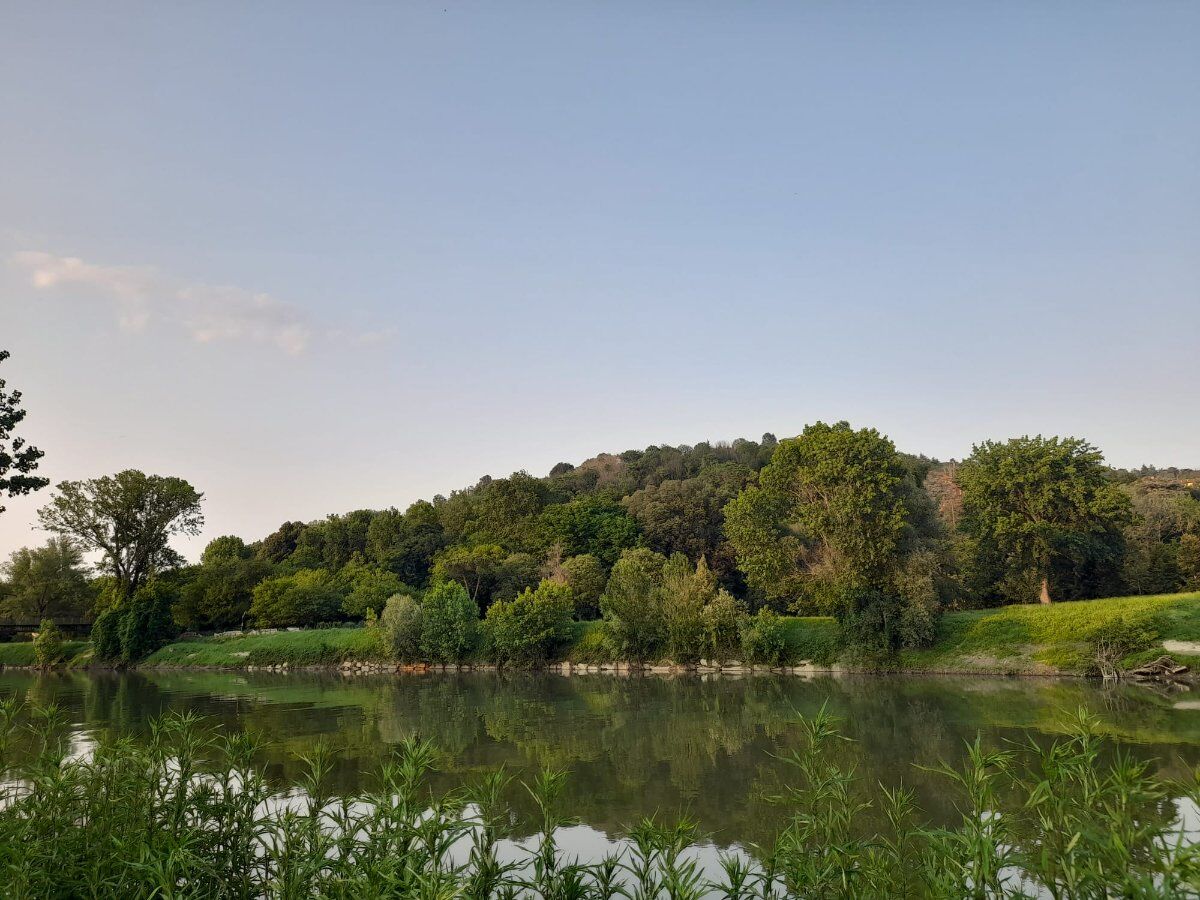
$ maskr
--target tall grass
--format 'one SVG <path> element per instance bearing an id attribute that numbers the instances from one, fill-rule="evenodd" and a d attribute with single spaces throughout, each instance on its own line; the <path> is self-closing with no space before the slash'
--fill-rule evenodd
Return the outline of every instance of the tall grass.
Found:
<path id="1" fill-rule="evenodd" d="M 526 785 L 514 785 L 504 772 L 494 772 L 467 789 L 437 795 L 427 781 L 439 757 L 429 742 L 407 739 L 380 770 L 373 790 L 355 797 L 336 797 L 331 789 L 332 752 L 319 744 L 304 759 L 304 775 L 295 789 L 280 795 L 255 763 L 259 748 L 245 735 L 212 734 L 193 716 L 175 715 L 156 720 L 147 739 L 105 738 L 82 753 L 54 708 L 34 709 L 0 702 L 0 893 L 17 898 L 121 897 L 274 898 L 629 898 L 764 898 L 1196 897 L 1200 889 L 1200 861 L 1192 837 L 1180 827 L 1174 797 L 1197 801 L 1197 783 L 1167 784 L 1121 753 L 1107 753 L 1091 719 L 1080 713 L 1069 735 L 1054 742 L 992 750 L 975 741 L 962 768 L 939 768 L 958 801 L 959 820 L 939 828 L 922 821 L 910 791 L 867 786 L 845 759 L 837 723 L 824 711 L 797 724 L 806 740 L 788 759 L 795 778 L 775 800 L 789 809 L 789 821 L 772 845 L 721 854 L 716 878 L 700 865 L 700 836 L 692 823 L 635 823 L 618 851 L 600 860 L 576 860 L 563 851 L 559 836 L 573 822 L 561 806 L 566 774 L 548 770 Z M 534 800 L 533 837 L 519 840 L 507 799 L 522 789 Z"/>

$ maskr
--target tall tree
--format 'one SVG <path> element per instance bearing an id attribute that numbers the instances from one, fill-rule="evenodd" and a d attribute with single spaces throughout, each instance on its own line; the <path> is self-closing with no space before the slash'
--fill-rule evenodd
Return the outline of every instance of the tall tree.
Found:
<path id="1" fill-rule="evenodd" d="M 26 417 L 27 411 L 21 408 L 21 391 L 6 391 L 6 381 L 0 377 L 0 497 L 10 497 L 22 496 L 47 486 L 48 479 L 30 474 L 36 470 L 44 453 L 13 433 L 16 428 Z M 0 350 L 0 363 L 8 359 L 11 354 L 5 350 Z M 0 513 L 5 512 L 5 507 L 0 504 Z"/>
<path id="2" fill-rule="evenodd" d="M 6 580 L 0 586 L 0 611 L 11 620 L 32 624 L 48 618 L 78 617 L 84 614 L 92 597 L 82 553 L 77 545 L 67 538 L 50 538 L 42 548 L 23 548 L 12 553 L 9 561 L 0 568 Z"/>
<path id="3" fill-rule="evenodd" d="M 182 478 L 148 475 L 136 470 L 125 470 L 115 475 L 82 481 L 67 481 L 60 484 L 50 503 L 38 512 L 42 528 L 76 540 L 83 549 L 102 553 L 101 567 L 114 577 L 119 597 L 128 597 L 153 574 L 179 558 L 169 545 L 170 538 L 176 535 L 198 535 L 204 521 L 200 506 L 203 496 Z"/>
<path id="4" fill-rule="evenodd" d="M 846 592 L 881 588 L 896 567 L 910 514 L 906 471 L 891 441 L 873 429 L 854 430 L 845 422 L 832 425 L 818 422 L 807 427 L 798 438 L 779 441 L 770 463 L 760 472 L 759 483 L 743 490 L 725 509 L 725 529 L 750 584 L 769 597 L 794 601 L 804 598 L 820 602 L 839 601 Z"/>
<path id="5" fill-rule="evenodd" d="M 1103 551 L 1111 534 L 1133 521 L 1129 497 L 1108 479 L 1101 452 L 1085 441 L 1075 438 L 1017 437 L 1004 443 L 986 441 L 974 447 L 972 456 L 960 466 L 957 475 L 962 491 L 962 527 L 970 537 L 978 557 L 990 559 L 1010 584 L 1030 583 L 1028 599 L 1032 600 L 1035 590 L 1041 603 L 1051 603 L 1051 575 L 1055 564 Z"/>

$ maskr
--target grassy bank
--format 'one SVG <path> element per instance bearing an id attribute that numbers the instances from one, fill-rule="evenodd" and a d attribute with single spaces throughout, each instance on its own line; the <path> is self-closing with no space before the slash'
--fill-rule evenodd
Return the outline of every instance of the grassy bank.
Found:
<path id="1" fill-rule="evenodd" d="M 868 661 L 864 665 L 900 671 L 1023 674 L 1086 674 L 1092 665 L 1089 638 L 1100 628 L 1120 620 L 1153 636 L 1153 642 L 1124 660 L 1129 666 L 1162 653 L 1162 640 L 1200 641 L 1200 593 L 1155 596 L 1121 597 L 1049 605 L 1025 605 L 948 613 L 942 618 L 935 644 L 927 649 L 903 652 L 895 659 Z M 366 661 L 379 658 L 375 633 L 365 628 L 339 628 L 221 638 L 202 638 L 176 642 L 159 650 L 145 661 L 146 666 L 174 668 L 268 666 L 335 666 L 346 661 Z M 784 619 L 788 663 L 810 661 L 821 665 L 854 664 L 841 657 L 837 625 L 830 617 L 789 617 Z M 581 623 L 566 658 L 576 662 L 611 662 L 599 623 Z M 32 644 L 0 644 L 0 666 L 30 666 L 34 664 Z M 88 644 L 75 641 L 67 645 L 69 660 L 86 661 Z M 1171 655 L 1196 667 L 1200 659 L 1176 652 Z"/>
<path id="2" fill-rule="evenodd" d="M 37 665 L 33 641 L 11 643 L 0 643 L 0 667 L 31 667 Z M 90 655 L 91 643 L 84 641 L 68 641 L 63 644 L 63 661 L 65 665 L 77 665 L 83 657 Z"/>

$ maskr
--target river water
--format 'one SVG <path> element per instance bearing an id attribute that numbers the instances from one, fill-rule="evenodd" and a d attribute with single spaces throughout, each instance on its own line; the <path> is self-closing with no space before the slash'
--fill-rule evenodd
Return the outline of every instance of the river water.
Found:
<path id="1" fill-rule="evenodd" d="M 1080 707 L 1094 714 L 1116 744 L 1154 762 L 1156 771 L 1180 779 L 1200 763 L 1200 692 L 1172 691 L 1127 684 L 1109 686 L 1076 680 L 936 677 L 628 677 L 585 675 L 467 673 L 412 676 L 345 676 L 329 673 L 142 672 L 41 674 L 1 671 L 0 695 L 59 705 L 83 748 L 101 732 L 144 734 L 151 718 L 167 711 L 193 710 L 216 729 L 254 732 L 268 741 L 261 763 L 284 791 L 301 772 L 296 756 L 322 739 L 336 749 L 335 789 L 348 793 L 370 786 L 370 776 L 401 739 L 414 734 L 431 739 L 445 752 L 436 786 L 454 787 L 502 765 L 517 777 L 530 777 L 544 765 L 569 770 L 566 808 L 596 840 L 616 836 L 644 816 L 691 817 L 716 848 L 771 840 L 785 811 L 772 800 L 792 777 L 782 757 L 803 743 L 797 720 L 827 705 L 850 740 L 843 751 L 867 783 L 913 787 L 926 816 L 935 823 L 955 819 L 955 798 L 944 779 L 922 768 L 962 761 L 965 743 L 979 735 L 988 745 L 1045 741 L 1061 731 Z M 518 814 L 523 810 L 520 792 L 513 792 Z"/>

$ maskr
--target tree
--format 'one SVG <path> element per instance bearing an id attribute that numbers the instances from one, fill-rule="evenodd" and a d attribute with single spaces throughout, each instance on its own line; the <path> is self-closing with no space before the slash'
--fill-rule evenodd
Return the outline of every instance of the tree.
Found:
<path id="1" fill-rule="evenodd" d="M 458 545 L 450 547 L 437 556 L 433 569 L 433 578 L 438 581 L 453 581 L 462 585 L 470 598 L 481 609 L 486 609 L 494 588 L 502 575 L 507 554 L 499 545 L 486 544 L 472 547 Z"/>
<path id="2" fill-rule="evenodd" d="M 215 538 L 207 544 L 201 556 L 201 564 L 208 565 L 221 561 L 250 558 L 252 552 L 241 537 L 231 535 L 226 535 Z"/>
<path id="3" fill-rule="evenodd" d="M 703 655 L 706 649 L 704 612 L 707 606 L 716 599 L 718 590 L 716 579 L 702 556 L 697 566 L 693 566 L 684 554 L 676 553 L 669 559 L 663 571 L 663 609 L 666 627 L 667 651 L 671 659 L 678 664 L 696 663 Z"/>
<path id="4" fill-rule="evenodd" d="M 779 442 L 770 462 L 760 473 L 758 484 L 746 488 L 725 509 L 725 528 L 749 583 L 768 597 L 795 602 L 806 600 L 836 607 L 855 589 L 881 587 L 897 564 L 910 513 L 906 497 L 906 473 L 892 442 L 873 429 L 854 430 L 844 421 L 833 426 L 821 422 L 808 426 L 798 438 Z"/>
<path id="5" fill-rule="evenodd" d="M 50 503 L 38 512 L 42 528 L 76 540 L 83 549 L 102 552 L 101 568 L 112 574 L 116 580 L 120 597 L 128 597 L 152 575 L 179 559 L 169 545 L 170 538 L 177 534 L 198 535 L 204 521 L 200 506 L 203 496 L 182 478 L 148 475 L 136 470 L 125 470 L 115 475 L 82 481 L 66 481 L 61 483 Z"/>
<path id="6" fill-rule="evenodd" d="M 662 555 L 645 548 L 634 548 L 624 552 L 613 567 L 600 606 L 608 630 L 618 650 L 625 658 L 640 661 L 656 657 L 664 650 L 666 639 L 666 626 L 662 598 L 663 572 L 666 560 Z"/>
<path id="7" fill-rule="evenodd" d="M 307 526 L 300 522 L 286 521 L 277 530 L 259 542 L 256 547 L 256 555 L 261 559 L 274 564 L 280 563 L 287 559 L 295 552 L 300 538 Z"/>
<path id="8" fill-rule="evenodd" d="M 599 614 L 599 603 L 607 582 L 607 575 L 601 562 L 589 553 L 571 557 L 562 562 L 560 576 L 571 589 L 577 617 L 582 620 L 595 619 Z"/>
<path id="9" fill-rule="evenodd" d="M 84 615 L 92 598 L 92 591 L 87 578 L 88 571 L 79 547 L 67 538 L 52 538 L 41 548 L 23 548 L 12 553 L 10 559 L 2 568 L 6 580 L 0 587 L 0 613 L 12 621 L 30 622 L 48 619 L 77 618 Z"/>
<path id="10" fill-rule="evenodd" d="M 219 557 L 214 560 L 210 558 L 191 571 L 191 576 L 183 585 L 174 612 L 177 622 L 185 628 L 196 630 L 220 630 L 244 626 L 251 604 L 255 587 L 272 574 L 273 566 L 260 558 Z"/>
<path id="11" fill-rule="evenodd" d="M 423 654 L 433 661 L 445 663 L 455 663 L 463 661 L 476 645 L 478 629 L 478 613 L 476 605 L 462 585 L 456 582 L 443 582 L 434 585 L 427 593 L 422 604 L 422 620 L 421 647 Z"/>
<path id="12" fill-rule="evenodd" d="M 20 408 L 22 395 L 20 391 L 6 391 L 6 380 L 0 378 L 0 496 L 14 497 L 26 495 L 47 485 L 48 479 L 30 474 L 37 469 L 44 452 L 26 442 L 23 438 L 12 433 L 25 418 L 28 411 Z M 0 364 L 8 359 L 11 354 L 5 350 L 0 350 Z M 0 504 L 0 513 L 5 512 L 5 507 Z"/>
<path id="13" fill-rule="evenodd" d="M 638 544 L 639 532 L 637 524 L 628 514 L 619 502 L 607 496 L 592 494 L 568 502 L 547 507 L 540 517 L 543 545 L 548 546 L 559 545 L 567 556 L 588 554 L 596 557 L 604 566 L 611 566 L 623 550 Z"/>
<path id="14" fill-rule="evenodd" d="M 423 610 L 415 599 L 407 595 L 395 595 L 387 600 L 379 622 L 386 639 L 386 649 L 391 657 L 403 662 L 414 662 L 420 657 L 423 628 Z"/>
<path id="15" fill-rule="evenodd" d="M 393 572 L 366 564 L 360 556 L 356 556 L 337 576 L 349 591 L 342 602 L 342 611 L 351 619 L 363 619 L 371 609 L 377 614 L 382 610 L 389 597 L 409 590 Z"/>
<path id="16" fill-rule="evenodd" d="M 1133 521 L 1129 497 L 1107 478 L 1102 453 L 1081 439 L 1037 436 L 1014 438 L 1004 443 L 986 441 L 974 447 L 972 455 L 959 467 L 958 480 L 962 490 L 962 526 L 971 539 L 975 554 L 997 566 L 1001 576 L 1011 584 L 1028 585 L 1030 601 L 1035 590 L 1041 603 L 1051 603 L 1051 578 L 1054 565 L 1104 551 L 1104 544 L 1112 534 Z"/>
<path id="17" fill-rule="evenodd" d="M 552 657 L 569 642 L 572 632 L 572 615 L 574 602 L 569 587 L 559 582 L 543 580 L 536 589 L 528 588 L 514 599 L 497 601 L 490 606 L 483 624 L 498 663 L 531 666 L 543 663 Z"/>
<path id="18" fill-rule="evenodd" d="M 248 615 L 259 625 L 267 627 L 309 626 L 336 620 L 339 616 L 344 594 L 325 570 L 302 569 L 294 573 L 267 578 L 254 588 Z"/>

